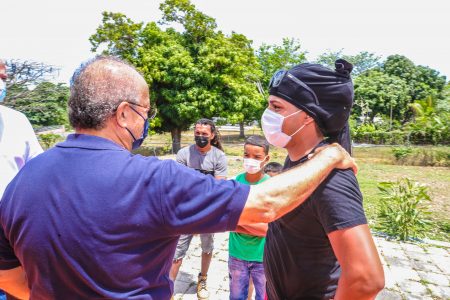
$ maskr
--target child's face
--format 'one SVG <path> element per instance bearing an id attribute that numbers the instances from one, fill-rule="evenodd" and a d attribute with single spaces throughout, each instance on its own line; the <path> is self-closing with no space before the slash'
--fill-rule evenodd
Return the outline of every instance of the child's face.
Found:
<path id="1" fill-rule="evenodd" d="M 260 162 L 258 172 L 262 170 L 263 166 L 267 163 L 270 158 L 269 157 L 264 151 L 263 147 L 248 144 L 244 146 L 244 159 L 252 159 Z M 253 171 L 248 170 L 246 171 L 252 173 L 256 171 L 256 169 L 252 168 Z"/>

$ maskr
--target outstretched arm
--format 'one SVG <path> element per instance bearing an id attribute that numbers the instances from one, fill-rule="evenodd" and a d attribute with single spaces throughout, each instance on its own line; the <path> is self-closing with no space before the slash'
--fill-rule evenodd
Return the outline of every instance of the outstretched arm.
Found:
<path id="1" fill-rule="evenodd" d="M 266 223 L 253 223 L 255 224 L 239 225 L 238 225 L 235 231 L 235 232 L 240 233 L 261 237 L 265 237 L 268 229 L 268 224 Z"/>
<path id="2" fill-rule="evenodd" d="M 345 150 L 337 144 L 333 144 L 325 147 L 311 159 L 300 166 L 289 170 L 258 185 L 251 186 L 250 192 L 242 213 L 239 220 L 238 225 L 242 225 L 254 223 L 266 223 L 271 222 L 279 218 L 304 202 L 334 168 L 344 169 L 353 168 L 356 173 L 357 168 L 355 162 Z"/>
<path id="3" fill-rule="evenodd" d="M 342 270 L 334 300 L 351 299 L 359 299 L 363 300 L 374 299 L 384 286 L 384 271 L 376 248 L 373 241 L 368 225 L 364 224 L 350 228 L 334 231 L 328 234 L 333 250 L 338 260 Z"/>

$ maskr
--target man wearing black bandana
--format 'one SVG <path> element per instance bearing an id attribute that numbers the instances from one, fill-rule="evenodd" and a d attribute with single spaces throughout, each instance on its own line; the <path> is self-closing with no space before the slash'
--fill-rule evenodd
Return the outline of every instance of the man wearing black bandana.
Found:
<path id="1" fill-rule="evenodd" d="M 217 179 L 226 179 L 227 173 L 227 161 L 220 140 L 220 136 L 218 131 L 215 126 L 214 122 L 208 119 L 201 119 L 196 122 L 194 130 L 194 138 L 195 144 L 191 145 L 180 150 L 177 154 L 177 162 L 194 169 L 204 174 L 213 176 Z M 198 276 L 197 293 L 198 299 L 209 299 L 209 294 L 206 283 L 207 274 L 212 257 L 212 253 L 214 246 L 214 234 L 209 233 L 207 234 L 200 234 L 202 253 L 201 271 Z M 175 281 L 183 259 L 188 249 L 193 236 L 191 235 L 181 235 L 177 246 L 170 274 L 171 279 Z"/>
<path id="2" fill-rule="evenodd" d="M 363 208 L 362 197 L 356 177 L 351 170 L 334 170 L 302 205 L 270 224 L 267 236 L 264 260 L 267 282 L 267 295 L 269 300 L 290 299 L 373 299 L 384 286 L 384 275 L 382 266 L 367 223 Z M 288 152 L 284 168 L 286 170 L 305 162 L 317 147 L 334 142 L 340 143 L 351 154 L 351 149 L 348 120 L 353 102 L 353 86 L 350 75 L 353 66 L 345 60 L 336 60 L 335 71 L 316 64 L 300 64 L 287 71 L 277 71 L 270 82 L 268 106 L 262 117 L 262 127 L 268 141 L 275 146 L 286 148 Z"/>

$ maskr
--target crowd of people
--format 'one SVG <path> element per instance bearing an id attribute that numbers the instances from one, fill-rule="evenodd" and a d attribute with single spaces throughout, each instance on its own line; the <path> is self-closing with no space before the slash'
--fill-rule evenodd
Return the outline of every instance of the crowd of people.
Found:
<path id="1" fill-rule="evenodd" d="M 256 299 L 373 299 L 384 286 L 383 269 L 365 218 L 361 194 L 356 177 L 357 166 L 352 158 L 348 121 L 353 103 L 352 65 L 344 60 L 336 60 L 335 71 L 316 64 L 305 63 L 275 73 L 269 85 L 268 105 L 261 118 L 264 136 L 249 136 L 244 143 L 242 172 L 232 179 L 228 178 L 226 159 L 215 124 L 210 119 L 201 119 L 195 123 L 193 144 L 180 150 L 175 160 L 165 160 L 133 154 L 147 136 L 151 114 L 149 85 L 132 65 L 113 57 L 99 56 L 79 66 L 71 81 L 68 109 L 70 124 L 76 130 L 65 141 L 42 153 L 29 123 L 23 115 L 0 105 L 1 193 L 0 214 L 0 286 L 11 299 L 168 299 L 173 296 L 173 285 L 194 234 L 200 235 L 202 253 L 197 286 L 197 299 L 209 299 L 207 276 L 214 249 L 214 232 L 229 232 L 229 257 L 230 299 L 248 299 L 253 292 Z M 287 149 L 288 155 L 283 166 L 270 160 L 269 145 Z M 6 68 L 0 61 L 0 102 L 6 93 Z"/>

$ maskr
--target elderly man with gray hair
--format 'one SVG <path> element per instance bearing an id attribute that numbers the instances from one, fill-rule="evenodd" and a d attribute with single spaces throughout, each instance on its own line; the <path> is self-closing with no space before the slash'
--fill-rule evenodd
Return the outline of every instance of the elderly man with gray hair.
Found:
<path id="1" fill-rule="evenodd" d="M 140 145 L 147 134 L 150 108 L 149 89 L 143 77 L 130 65 L 111 57 L 98 57 L 85 64 L 73 76 L 69 105 L 69 116 L 76 133 L 68 136 L 67 140 L 37 157 L 24 167 L 7 188 L 0 204 L 0 287 L 21 298 L 46 299 L 170 299 L 174 284 L 168 277 L 178 237 L 182 234 L 233 231 L 238 224 L 273 221 L 302 203 L 334 168 L 356 168 L 354 162 L 341 147 L 334 145 L 324 148 L 307 163 L 284 173 L 258 186 L 241 185 L 235 181 L 219 181 L 169 160 L 133 155 L 130 151 Z M 27 284 L 19 279 L 27 277 Z"/>

